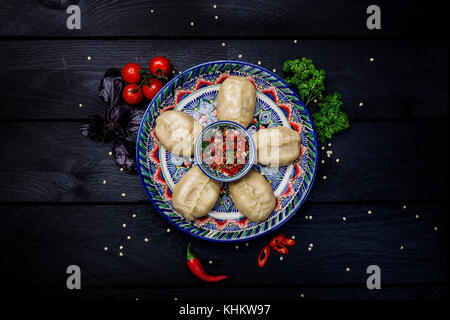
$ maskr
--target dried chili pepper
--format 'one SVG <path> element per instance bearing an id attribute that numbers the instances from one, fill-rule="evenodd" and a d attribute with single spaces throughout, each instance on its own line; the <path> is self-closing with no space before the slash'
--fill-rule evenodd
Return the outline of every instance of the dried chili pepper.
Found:
<path id="1" fill-rule="evenodd" d="M 270 248 L 269 246 L 265 246 L 261 251 L 259 254 L 258 259 L 258 265 L 261 269 L 264 266 L 268 259 L 268 257 L 270 253 Z"/>
<path id="2" fill-rule="evenodd" d="M 199 260 L 195 255 L 191 253 L 190 249 L 191 243 L 189 243 L 187 249 L 187 265 L 190 271 L 196 276 L 200 279 L 207 282 L 217 282 L 227 278 L 227 276 L 225 275 L 214 276 L 210 275 L 207 274 Z"/>
<path id="3" fill-rule="evenodd" d="M 281 254 L 286 254 L 288 253 L 288 249 L 284 246 L 281 244 L 277 245 L 276 245 L 272 247 L 273 249 Z"/>
<path id="4" fill-rule="evenodd" d="M 284 238 L 285 240 L 285 238 L 284 234 L 281 234 L 271 239 L 269 243 L 270 246 L 273 247 L 281 243 Z"/>
<path id="5" fill-rule="evenodd" d="M 292 246 L 295 244 L 295 240 L 287 238 L 284 238 L 282 241 L 282 243 L 283 245 Z"/>

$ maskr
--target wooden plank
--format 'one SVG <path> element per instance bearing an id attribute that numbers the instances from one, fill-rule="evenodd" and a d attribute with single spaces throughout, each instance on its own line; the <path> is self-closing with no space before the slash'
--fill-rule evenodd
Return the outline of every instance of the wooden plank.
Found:
<path id="1" fill-rule="evenodd" d="M 0 36 L 65 36 L 69 37 L 88 36 L 149 36 L 153 37 L 176 36 L 218 36 L 222 37 L 233 36 L 318 36 L 342 35 L 346 36 L 363 35 L 369 36 L 392 35 L 433 35 L 445 33 L 446 28 L 446 5 L 440 1 L 432 0 L 425 6 L 418 1 L 409 1 L 407 5 L 400 6 L 392 1 L 382 0 L 376 1 L 382 10 L 382 28 L 378 30 L 369 30 L 366 25 L 368 3 L 348 0 L 336 2 L 324 1 L 277 1 L 273 0 L 257 1 L 196 2 L 195 4 L 184 1 L 136 1 L 124 3 L 120 1 L 101 1 L 83 0 L 75 2 L 81 8 L 81 30 L 67 30 L 66 20 L 69 16 L 66 12 L 66 8 L 70 3 L 53 0 L 44 1 L 37 3 L 29 0 L 17 2 L 1 1 L 0 6 L 0 18 L 3 22 L 0 31 Z"/>
<path id="2" fill-rule="evenodd" d="M 446 141 L 438 138 L 445 136 L 448 128 L 446 122 L 426 121 L 417 122 L 353 123 L 351 128 L 334 139 L 331 146 L 321 152 L 320 159 L 325 159 L 325 164 L 319 164 L 316 180 L 308 200 L 313 201 L 441 201 L 447 200 L 448 145 Z M 91 141 L 80 134 L 78 122 L 46 122 L 26 123 L 0 123 L 0 146 L 3 151 L 0 164 L 3 169 L 0 173 L 0 202 L 125 202 L 148 201 L 147 197 L 137 175 L 121 172 L 114 162 L 113 157 L 107 154 L 112 150 L 108 145 Z M 325 150 L 332 150 L 333 154 L 328 158 Z"/>
<path id="3" fill-rule="evenodd" d="M 0 98 L 0 119 L 56 119 L 83 118 L 90 114 L 103 112 L 103 106 L 98 96 L 98 84 L 105 70 L 113 66 L 120 69 L 127 62 L 136 61 L 146 68 L 151 57 L 158 55 L 168 56 L 177 72 L 207 61 L 226 59 L 239 60 L 238 55 L 243 54 L 242 60 L 257 64 L 259 60 L 263 66 L 285 78 L 281 65 L 285 59 L 305 56 L 314 59 L 317 65 L 327 71 L 327 85 L 331 91 L 340 92 L 343 96 L 347 112 L 351 120 L 374 119 L 442 118 L 448 116 L 448 107 L 447 51 L 445 42 L 433 41 L 320 41 L 301 41 L 295 45 L 291 40 L 225 41 L 226 46 L 222 47 L 220 40 L 126 40 L 118 41 L 68 40 L 54 41 L 3 41 L 0 50 L 0 85 L 4 92 Z M 370 62 L 369 57 L 374 57 L 375 61 Z M 80 102 L 84 108 L 79 108 Z"/>
<path id="4" fill-rule="evenodd" d="M 82 286 L 93 289 L 111 288 L 122 289 L 162 289 L 191 288 L 206 289 L 211 287 L 190 274 L 185 265 L 185 252 L 188 242 L 192 242 L 193 252 L 204 262 L 206 270 L 213 274 L 227 274 L 230 278 L 215 285 L 215 288 L 278 288 L 283 287 L 298 290 L 303 287 L 339 288 L 343 287 L 364 288 L 367 277 L 366 268 L 374 264 L 380 266 L 382 283 L 385 288 L 399 285 L 410 286 L 445 285 L 447 280 L 446 221 L 447 204 L 411 204 L 404 210 L 399 204 L 369 204 L 365 205 L 307 204 L 287 223 L 271 234 L 240 244 L 238 249 L 232 244 L 213 243 L 193 238 L 173 227 L 148 204 L 98 206 L 94 205 L 59 206 L 35 206 L 1 205 L 0 230 L 3 261 L 1 268 L 3 279 L 17 288 L 65 289 L 66 267 L 72 264 L 80 266 L 82 273 Z M 266 266 L 261 270 L 255 263 L 259 252 L 271 237 L 282 232 L 289 236 L 295 236 L 296 243 L 281 262 L 279 253 L 271 252 Z M 305 220 L 304 215 L 312 215 L 312 219 Z"/>

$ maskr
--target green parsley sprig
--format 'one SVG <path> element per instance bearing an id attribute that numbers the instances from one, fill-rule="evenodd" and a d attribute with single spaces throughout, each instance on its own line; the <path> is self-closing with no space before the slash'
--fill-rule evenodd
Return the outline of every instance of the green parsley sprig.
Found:
<path id="1" fill-rule="evenodd" d="M 290 75 L 285 79 L 288 84 L 296 87 L 300 96 L 307 106 L 313 101 L 318 103 L 319 111 L 312 114 L 312 116 L 316 129 L 319 141 L 324 143 L 326 139 L 331 139 L 333 135 L 345 129 L 349 128 L 349 121 L 346 113 L 342 111 L 343 103 L 341 95 L 337 92 L 323 96 L 326 89 L 324 82 L 326 77 L 325 71 L 316 67 L 311 59 L 303 58 L 300 59 L 286 60 L 283 65 L 283 71 Z"/>

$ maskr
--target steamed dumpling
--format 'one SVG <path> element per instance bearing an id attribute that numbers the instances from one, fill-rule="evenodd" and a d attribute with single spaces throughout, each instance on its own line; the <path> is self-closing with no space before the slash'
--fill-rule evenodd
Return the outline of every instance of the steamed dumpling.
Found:
<path id="1" fill-rule="evenodd" d="M 190 169 L 180 180 L 174 187 L 172 195 L 172 202 L 175 209 L 182 214 L 188 220 L 193 220 L 207 214 L 214 206 L 218 199 L 220 191 L 220 183 L 210 178 L 203 173 L 199 167 L 195 166 Z"/>
<path id="2" fill-rule="evenodd" d="M 257 155 L 257 163 L 267 166 L 274 167 L 285 166 L 291 163 L 299 157 L 300 152 L 301 138 L 299 134 L 289 127 L 281 126 L 282 127 L 277 127 L 262 129 L 253 134 L 252 136 L 255 143 Z"/>
<path id="3" fill-rule="evenodd" d="M 218 120 L 227 120 L 239 123 L 244 127 L 248 126 L 252 120 L 255 109 L 256 101 L 256 90 L 253 84 L 247 78 L 235 76 L 230 76 L 221 84 L 218 95 L 217 102 L 217 114 Z"/>
<path id="4" fill-rule="evenodd" d="M 276 202 L 274 194 L 271 186 L 263 175 L 252 169 L 248 174 L 238 181 L 229 182 L 229 187 L 230 195 L 237 209 L 251 221 L 259 222 L 265 220 L 271 213 L 274 209 Z"/>
<path id="5" fill-rule="evenodd" d="M 167 150 L 176 155 L 187 157 L 193 155 L 195 140 L 202 130 L 203 128 L 201 124 L 185 113 L 177 110 L 172 110 L 161 113 L 156 120 L 155 132 L 159 141 Z"/>

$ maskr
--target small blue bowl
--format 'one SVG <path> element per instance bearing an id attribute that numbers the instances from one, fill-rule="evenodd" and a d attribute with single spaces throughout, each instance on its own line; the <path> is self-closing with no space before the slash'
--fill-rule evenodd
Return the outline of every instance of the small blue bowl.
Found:
<path id="1" fill-rule="evenodd" d="M 211 124 L 204 128 L 197 138 L 194 147 L 194 161 L 206 175 L 215 180 L 222 182 L 229 182 L 237 180 L 241 178 L 247 174 L 253 166 L 255 162 L 256 152 L 255 144 L 250 134 L 244 127 L 237 123 L 232 121 L 219 121 Z M 246 162 L 234 175 L 228 175 L 216 170 L 203 160 L 203 142 L 211 137 L 217 129 L 231 129 L 236 131 L 245 139 L 247 148 Z M 234 139 L 233 144 L 234 146 Z M 234 161 L 234 154 L 233 159 Z"/>

